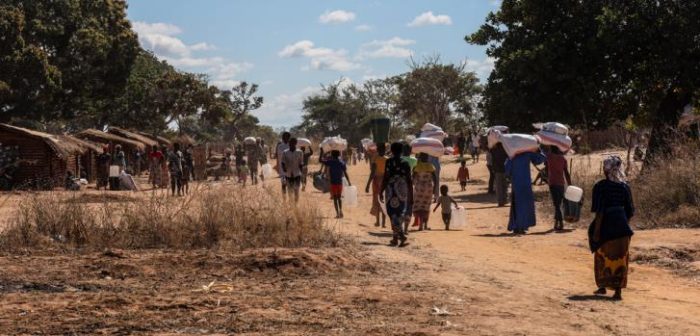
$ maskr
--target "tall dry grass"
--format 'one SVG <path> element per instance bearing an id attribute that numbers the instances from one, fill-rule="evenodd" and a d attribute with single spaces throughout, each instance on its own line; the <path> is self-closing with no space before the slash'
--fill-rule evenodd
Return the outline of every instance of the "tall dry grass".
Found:
<path id="1" fill-rule="evenodd" d="M 633 226 L 639 229 L 664 228 L 700 228 L 700 145 L 696 142 L 687 141 L 675 146 L 675 151 L 666 157 L 655 162 L 643 172 L 640 171 L 640 163 L 636 163 L 628 177 L 636 210 L 636 215 L 632 222 Z M 584 206 L 581 219 L 575 226 L 581 227 L 586 226 L 593 220 L 593 214 L 589 211 L 592 199 L 592 190 L 596 182 L 604 178 L 602 167 L 602 161 L 608 155 L 602 154 L 593 154 L 573 157 L 572 183 L 584 189 Z M 553 207 L 550 200 L 547 196 L 540 207 L 548 217 L 553 215 Z"/>
<path id="2" fill-rule="evenodd" d="M 190 193 L 194 196 L 179 198 L 168 197 L 164 192 L 152 193 L 139 198 L 118 202 L 104 193 L 104 198 L 95 200 L 87 199 L 78 193 L 70 195 L 55 193 L 35 194 L 24 199 L 9 224 L 0 234 L 0 251 L 18 251 L 32 249 L 86 250 L 121 249 L 209 249 L 213 248 L 235 250 L 271 247 L 334 247 L 343 243 L 342 237 L 335 231 L 323 224 L 321 214 L 315 207 L 303 204 L 298 206 L 285 202 L 279 193 L 267 188 L 203 187 Z"/>

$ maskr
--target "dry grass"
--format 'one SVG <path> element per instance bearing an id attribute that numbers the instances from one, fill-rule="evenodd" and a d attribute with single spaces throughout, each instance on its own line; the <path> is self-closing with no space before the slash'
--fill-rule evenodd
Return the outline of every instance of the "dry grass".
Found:
<path id="1" fill-rule="evenodd" d="M 9 225 L 0 235 L 0 250 L 18 252 L 34 249 L 96 251 L 113 248 L 120 249 L 213 249 L 240 250 L 250 248 L 280 247 L 334 247 L 342 244 L 342 239 L 338 233 L 323 225 L 321 215 L 316 208 L 305 205 L 296 206 L 283 201 L 279 193 L 266 188 L 225 188 L 214 185 L 200 188 L 189 194 L 194 196 L 178 198 L 168 197 L 161 191 L 135 201 L 112 202 L 107 193 L 100 202 L 87 202 L 84 198 L 57 193 L 37 194 L 28 197 L 21 202 Z"/>
<path id="2" fill-rule="evenodd" d="M 675 147 L 678 149 L 668 157 L 655 163 L 642 174 L 638 173 L 637 165 L 631 169 L 630 183 L 636 210 L 635 218 L 632 223 L 637 228 L 641 229 L 664 228 L 695 228 L 700 227 L 700 155 L 700 144 L 687 142 Z M 593 217 L 589 210 L 592 199 L 592 191 L 595 183 L 604 177 L 601 166 L 601 161 L 605 155 L 576 156 L 572 172 L 572 183 L 584 189 L 584 207 L 581 218 L 576 226 L 583 227 L 588 225 L 592 221 Z M 543 201 L 541 208 L 546 214 L 550 215 L 554 212 L 548 195 L 539 199 Z"/>

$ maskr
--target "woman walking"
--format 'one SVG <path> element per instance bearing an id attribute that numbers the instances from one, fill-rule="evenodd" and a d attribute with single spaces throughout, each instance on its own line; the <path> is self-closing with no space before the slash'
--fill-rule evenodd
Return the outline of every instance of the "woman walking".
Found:
<path id="1" fill-rule="evenodd" d="M 370 212 L 370 214 L 376 218 L 375 227 L 380 226 L 380 216 L 381 218 L 381 226 L 385 227 L 386 216 L 382 211 L 380 203 L 380 191 L 384 177 L 387 159 L 385 155 L 386 148 L 384 143 L 379 143 L 377 146 L 377 152 L 371 161 L 370 166 L 370 175 L 365 190 L 366 194 L 370 192 L 370 186 L 372 189 L 372 206 Z"/>
<path id="2" fill-rule="evenodd" d="M 534 198 L 531 181 L 532 182 L 530 164 L 543 164 L 546 158 L 542 153 L 527 152 L 519 154 L 512 159 L 508 159 L 505 164 L 506 175 L 511 176 L 512 182 L 512 196 L 510 216 L 508 230 L 518 234 L 525 234 L 529 228 L 536 225 L 536 219 Z"/>
<path id="3" fill-rule="evenodd" d="M 390 245 L 394 246 L 398 245 L 402 247 L 406 245 L 406 236 L 403 230 L 403 223 L 408 209 L 413 200 L 411 172 L 410 165 L 401 159 L 403 144 L 394 142 L 391 146 L 392 157 L 386 161 L 386 167 L 379 196 L 381 200 L 386 200 L 387 214 L 390 218 L 393 235 Z"/>
<path id="4" fill-rule="evenodd" d="M 604 161 L 604 170 L 606 179 L 597 182 L 593 189 L 592 211 L 597 215 L 588 230 L 590 248 L 594 256 L 594 271 L 596 283 L 598 289 L 594 294 L 601 295 L 606 294 L 608 288 L 616 290 L 613 299 L 622 300 L 621 289 L 626 288 L 627 282 L 630 243 L 633 232 L 629 225 L 629 220 L 634 216 L 634 207 L 630 189 L 625 180 L 625 176 L 622 169 L 622 160 L 617 156 L 612 156 Z"/>
<path id="5" fill-rule="evenodd" d="M 413 170 L 414 191 L 413 214 L 419 227 L 419 231 L 426 230 L 430 230 L 428 223 L 432 203 L 435 198 L 434 190 L 438 182 L 435 166 L 429 162 L 429 156 L 425 153 L 419 153 L 418 162 Z"/>

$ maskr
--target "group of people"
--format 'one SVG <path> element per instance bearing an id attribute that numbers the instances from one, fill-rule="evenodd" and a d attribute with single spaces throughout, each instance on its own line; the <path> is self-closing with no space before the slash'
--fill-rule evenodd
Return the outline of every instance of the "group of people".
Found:
<path id="1" fill-rule="evenodd" d="M 216 181 L 223 175 L 230 179 L 233 171 L 238 182 L 246 187 L 249 177 L 252 185 L 257 185 L 260 181 L 264 180 L 264 176 L 260 172 L 260 168 L 268 162 L 264 141 L 260 137 L 253 142 L 236 145 L 233 151 L 227 150 L 215 174 Z M 231 168 L 231 162 L 235 164 Z"/>

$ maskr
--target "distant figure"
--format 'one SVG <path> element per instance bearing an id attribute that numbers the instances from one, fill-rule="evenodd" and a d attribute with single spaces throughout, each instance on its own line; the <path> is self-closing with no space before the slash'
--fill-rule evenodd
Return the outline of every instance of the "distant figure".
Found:
<path id="1" fill-rule="evenodd" d="M 480 144 L 479 146 L 480 139 L 479 135 L 475 132 L 471 137 L 471 153 L 472 161 L 478 163 L 479 161 L 479 152 Z"/>
<path id="2" fill-rule="evenodd" d="M 596 216 L 588 231 L 590 248 L 594 255 L 594 270 L 596 282 L 598 289 L 594 294 L 601 295 L 606 294 L 606 287 L 616 290 L 613 299 L 622 300 L 622 289 L 626 288 L 627 282 L 630 243 L 633 232 L 629 225 L 629 221 L 634 215 L 634 206 L 630 188 L 626 182 L 622 167 L 622 160 L 617 156 L 611 156 L 604 161 L 604 171 L 606 179 L 599 181 L 593 188 L 592 210 Z"/>
<path id="3" fill-rule="evenodd" d="M 321 163 L 327 167 L 330 180 L 330 192 L 336 212 L 336 218 L 343 218 L 344 216 L 342 207 L 343 177 L 347 179 L 349 185 L 351 185 L 350 179 L 347 173 L 347 168 L 346 163 L 340 160 L 340 152 L 334 149 L 331 153 L 331 159 L 326 159 L 322 158 Z"/>
<path id="4" fill-rule="evenodd" d="M 194 180 L 196 179 L 194 167 L 194 155 L 193 151 L 194 149 L 192 144 L 189 144 L 183 154 L 184 160 L 184 167 L 188 172 L 188 176 L 186 176 L 187 180 Z"/>
<path id="5" fill-rule="evenodd" d="M 436 198 L 434 194 L 435 187 L 438 183 L 437 173 L 434 165 L 429 162 L 429 155 L 421 152 L 418 156 L 418 162 L 416 166 L 413 170 L 413 176 L 412 180 L 414 188 L 413 197 L 414 195 L 414 201 L 412 206 L 413 214 L 419 227 L 418 231 L 426 230 L 430 230 L 428 224 L 431 207 L 431 205 Z"/>
<path id="6" fill-rule="evenodd" d="M 262 148 L 260 143 L 261 139 L 256 139 L 256 143 L 251 145 L 247 145 L 246 150 L 247 163 L 248 169 L 250 176 L 252 185 L 258 185 L 258 167 L 260 166 L 260 162 L 265 159 L 265 154 Z"/>
<path id="7" fill-rule="evenodd" d="M 302 191 L 305 191 L 307 183 L 309 171 L 308 170 L 308 165 L 310 161 L 310 159 L 313 155 L 313 151 L 310 146 L 308 149 L 305 146 L 300 148 L 303 154 L 303 164 L 304 168 L 303 168 L 301 181 L 302 187 Z"/>
<path id="8" fill-rule="evenodd" d="M 160 184 L 161 188 L 165 188 L 167 190 L 170 181 L 170 177 L 168 163 L 168 159 L 170 152 L 164 144 L 161 148 L 162 158 L 160 161 Z"/>
<path id="9" fill-rule="evenodd" d="M 246 162 L 247 161 L 242 159 L 241 164 L 237 170 L 238 178 L 238 183 L 242 183 L 244 188 L 245 187 L 247 183 L 247 179 L 250 172 L 249 171 L 249 167 Z"/>
<path id="10" fill-rule="evenodd" d="M 121 171 L 126 170 L 126 155 L 124 151 L 122 150 L 122 146 L 120 145 L 116 145 L 115 148 L 114 158 L 114 162 L 119 166 L 120 170 Z"/>
<path id="11" fill-rule="evenodd" d="M 168 153 L 168 165 L 170 176 L 170 184 L 172 196 L 176 196 L 175 195 L 177 191 L 177 196 L 182 196 L 182 186 L 181 182 L 183 170 L 183 156 L 180 150 L 180 144 L 176 142 L 173 146 L 173 150 Z"/>
<path id="12" fill-rule="evenodd" d="M 257 139 L 258 150 L 259 155 L 258 157 L 259 161 L 258 165 L 261 167 L 266 164 L 268 163 L 268 156 L 266 151 L 267 146 L 265 144 L 264 140 L 260 138 Z M 264 182 L 265 177 L 261 172 L 259 175 L 260 180 Z"/>
<path id="13" fill-rule="evenodd" d="M 463 132 L 460 132 L 457 138 L 456 143 L 457 148 L 460 158 L 463 158 L 465 153 L 466 146 L 466 142 L 467 142 Z"/>
<path id="14" fill-rule="evenodd" d="M 449 189 L 447 185 L 441 185 L 440 190 L 441 196 L 437 199 L 437 204 L 433 210 L 434 213 L 439 208 L 441 208 L 442 219 L 445 226 L 445 230 L 448 231 L 450 230 L 450 225 L 452 213 L 451 205 L 455 204 L 455 207 L 459 207 L 456 201 L 450 196 L 448 194 Z"/>
<path id="15" fill-rule="evenodd" d="M 564 229 L 564 223 L 563 219 L 562 208 L 566 186 L 571 184 L 571 179 L 566 158 L 557 146 L 551 146 L 547 155 L 546 168 L 548 170 L 547 179 L 549 185 L 550 193 L 555 211 L 555 220 L 554 229 L 559 231 Z"/>
<path id="16" fill-rule="evenodd" d="M 102 153 L 97 156 L 97 179 L 96 186 L 98 191 L 102 188 L 107 189 L 109 185 L 109 171 L 111 163 L 111 156 L 109 152 L 109 148 L 107 146 L 103 146 Z"/>
<path id="17" fill-rule="evenodd" d="M 140 149 L 136 151 L 135 156 L 134 169 L 134 173 L 137 177 L 141 175 L 142 163 L 144 152 Z"/>
<path id="18" fill-rule="evenodd" d="M 370 161 L 370 173 L 365 191 L 367 193 L 369 193 L 371 185 L 372 191 L 372 206 L 370 212 L 370 214 L 376 218 L 375 226 L 380 227 L 380 216 L 381 218 L 381 227 L 385 228 L 386 216 L 382 211 L 380 201 L 380 192 L 384 178 L 386 167 L 387 158 L 385 156 L 386 147 L 384 143 L 379 143 L 377 146 L 377 153 Z"/>
<path id="19" fill-rule="evenodd" d="M 461 190 L 462 192 L 466 191 L 467 182 L 470 180 L 469 170 L 466 166 L 466 161 L 461 161 L 460 163 L 460 167 L 458 171 L 457 178 L 460 184 Z"/>
<path id="20" fill-rule="evenodd" d="M 409 144 L 405 143 L 402 150 L 402 160 L 408 164 L 411 170 L 412 177 L 413 175 L 413 171 L 419 161 L 411 154 L 412 150 L 411 146 Z M 405 217 L 404 226 L 404 234 L 408 235 L 409 231 L 409 227 L 413 214 L 413 202 L 410 202 L 408 206 L 407 212 Z"/>
<path id="21" fill-rule="evenodd" d="M 76 181 L 76 177 L 74 175 L 72 171 L 67 171 L 66 174 L 64 185 L 65 190 L 68 191 L 79 191 L 80 189 L 80 184 Z"/>
<path id="22" fill-rule="evenodd" d="M 393 143 L 391 146 L 392 157 L 386 161 L 385 170 L 382 183 L 379 192 L 380 201 L 386 201 L 386 211 L 391 220 L 392 234 L 391 246 L 405 246 L 407 239 L 402 226 L 408 209 L 413 201 L 413 193 L 411 173 L 409 165 L 401 159 L 402 151 L 403 147 L 401 143 Z"/>
<path id="23" fill-rule="evenodd" d="M 158 188 L 161 184 L 162 174 L 160 166 L 162 161 L 164 158 L 163 154 L 156 145 L 153 145 L 149 154 L 149 179 L 152 184 L 153 188 L 154 189 Z"/>
<path id="24" fill-rule="evenodd" d="M 285 196 L 287 193 L 287 183 L 281 162 L 282 162 L 282 157 L 285 151 L 289 150 L 289 142 L 292 135 L 288 132 L 284 132 L 282 135 L 282 141 L 277 144 L 275 154 L 277 159 L 276 168 L 280 177 L 281 181 L 282 192 Z"/>
<path id="25" fill-rule="evenodd" d="M 498 143 L 490 150 L 492 157 L 492 162 L 494 174 L 494 186 L 497 198 L 497 203 L 499 207 L 505 206 L 507 202 L 508 184 L 505 174 L 505 164 L 508 159 L 507 153 L 506 153 L 502 144 Z"/>
<path id="26" fill-rule="evenodd" d="M 289 194 L 293 194 L 294 198 L 294 201 L 298 203 L 299 199 L 301 179 L 303 168 L 303 154 L 300 150 L 296 148 L 297 142 L 297 138 L 291 138 L 288 142 L 288 149 L 283 152 L 281 160 L 281 164 L 283 176 L 286 182 L 285 190 L 287 193 L 285 197 Z"/>
<path id="27" fill-rule="evenodd" d="M 536 225 L 536 219 L 534 197 L 531 182 L 532 182 L 530 164 L 542 164 L 547 158 L 541 153 L 526 152 L 507 160 L 505 166 L 506 174 L 511 177 L 513 185 L 510 216 L 508 230 L 518 234 L 525 234 L 529 228 Z"/>

